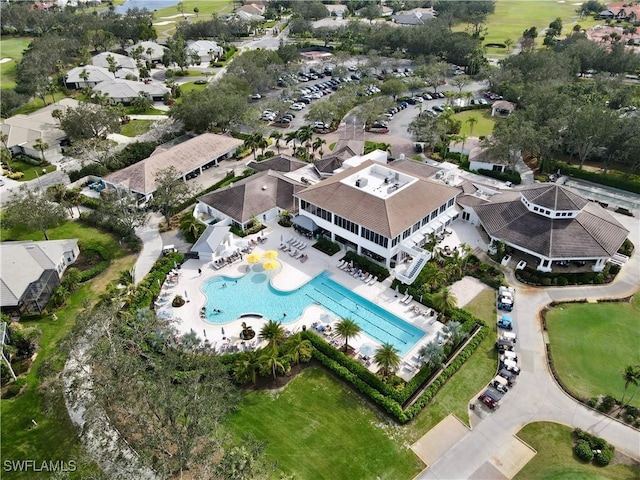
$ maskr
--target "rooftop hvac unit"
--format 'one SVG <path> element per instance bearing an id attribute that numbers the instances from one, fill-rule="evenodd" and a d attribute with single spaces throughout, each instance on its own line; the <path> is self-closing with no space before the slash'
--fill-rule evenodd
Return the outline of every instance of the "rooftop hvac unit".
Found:
<path id="1" fill-rule="evenodd" d="M 366 178 L 358 178 L 355 183 L 356 187 L 363 188 L 368 185 L 368 179 Z"/>
<path id="2" fill-rule="evenodd" d="M 398 189 L 398 185 L 396 184 L 392 185 L 387 188 L 387 193 L 389 194 L 393 192 Z"/>

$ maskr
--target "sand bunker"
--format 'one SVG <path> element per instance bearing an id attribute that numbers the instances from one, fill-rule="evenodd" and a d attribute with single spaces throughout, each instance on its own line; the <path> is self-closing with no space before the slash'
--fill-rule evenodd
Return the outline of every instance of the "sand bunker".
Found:
<path id="1" fill-rule="evenodd" d="M 8 62 L 12 61 L 12 58 L 8 57 L 3 57 L 5 58 L 0 59 L 0 64 L 8 63 Z"/>
<path id="2" fill-rule="evenodd" d="M 163 19 L 172 19 L 182 17 L 188 17 L 193 16 L 196 14 L 186 13 L 184 15 L 182 14 L 178 14 L 170 16 L 166 16 L 160 17 Z"/>
<path id="3" fill-rule="evenodd" d="M 163 22 L 158 22 L 153 24 L 153 25 L 158 26 L 162 26 L 170 24 L 175 24 L 175 21 L 161 21 Z"/>

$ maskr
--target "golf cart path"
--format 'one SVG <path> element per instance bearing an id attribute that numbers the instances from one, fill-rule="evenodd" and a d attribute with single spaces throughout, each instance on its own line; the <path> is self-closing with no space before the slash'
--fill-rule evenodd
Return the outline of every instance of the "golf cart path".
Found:
<path id="1" fill-rule="evenodd" d="M 500 408 L 491 412 L 483 406 L 478 406 L 470 413 L 472 428 L 459 441 L 419 474 L 417 479 L 486 478 L 490 471 L 492 478 L 512 478 L 518 470 L 506 468 L 502 461 L 511 451 L 516 457 L 522 452 L 512 452 L 514 437 L 527 423 L 545 421 L 554 422 L 580 428 L 605 439 L 622 452 L 634 458 L 640 457 L 640 432 L 579 403 L 562 390 L 553 377 L 548 367 L 545 342 L 539 312 L 550 303 L 580 299 L 612 299 L 629 297 L 638 291 L 638 273 L 640 269 L 639 239 L 640 233 L 636 221 L 627 221 L 615 215 L 631 232 L 629 238 L 637 247 L 634 253 L 613 282 L 607 285 L 541 288 L 530 287 L 518 283 L 510 270 L 507 276 L 509 283 L 517 287 L 517 296 L 513 314 L 518 339 L 517 350 L 522 371 L 515 386 L 503 398 Z"/>

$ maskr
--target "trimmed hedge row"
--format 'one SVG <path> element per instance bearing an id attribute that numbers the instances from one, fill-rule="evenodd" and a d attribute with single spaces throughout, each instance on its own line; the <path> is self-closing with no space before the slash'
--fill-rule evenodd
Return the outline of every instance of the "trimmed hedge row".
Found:
<path id="1" fill-rule="evenodd" d="M 477 348 L 482 341 L 490 333 L 490 327 L 483 326 L 474 337 L 458 355 L 455 360 L 451 363 L 425 391 L 412 406 L 407 409 L 403 414 L 403 422 L 407 422 L 418 414 L 431 400 L 437 392 L 456 371 L 461 367 Z"/>
<path id="2" fill-rule="evenodd" d="M 616 188 L 635 193 L 640 194 L 640 176 L 626 173 L 607 173 L 607 174 L 589 171 L 574 167 L 562 162 L 556 162 L 552 170 L 555 171 L 560 170 L 561 174 Z"/>
<path id="3" fill-rule="evenodd" d="M 503 181 L 509 181 L 515 185 L 521 184 L 521 175 L 517 172 L 498 172 L 490 170 L 484 169 L 478 169 L 477 173 L 486 176 L 497 179 Z"/>
<path id="4" fill-rule="evenodd" d="M 359 255 L 355 252 L 351 251 L 347 251 L 344 257 L 345 261 L 352 261 L 355 267 L 359 268 L 364 271 L 368 272 L 378 277 L 378 281 L 382 281 L 388 277 L 389 277 L 390 273 L 385 267 L 381 266 L 365 257 Z"/>
<path id="5" fill-rule="evenodd" d="M 344 355 L 329 345 L 322 339 L 312 332 L 306 331 L 303 336 L 310 341 L 314 347 L 313 352 L 314 357 L 337 376 L 351 384 L 358 391 L 366 396 L 401 423 L 406 423 L 419 413 L 453 374 L 463 365 L 490 331 L 489 327 L 483 325 L 473 338 L 462 351 L 460 351 L 455 359 L 422 394 L 412 406 L 403 411 L 402 405 L 429 377 L 433 373 L 425 367 L 408 383 L 402 391 L 398 391 L 383 382 L 357 362 Z M 474 320 L 474 324 L 482 324 L 478 320 Z"/>
<path id="6" fill-rule="evenodd" d="M 170 253 L 165 256 L 157 260 L 151 270 L 140 283 L 138 287 L 137 292 L 129 307 L 130 311 L 134 312 L 139 309 L 149 308 L 156 297 L 160 294 L 161 286 L 169 272 L 173 269 L 175 264 L 182 264 L 184 260 L 184 255 L 177 253 Z"/>
<path id="7" fill-rule="evenodd" d="M 303 337 L 309 340 L 313 346 L 323 354 L 335 361 L 349 370 L 365 382 L 372 387 L 388 396 L 392 397 L 398 402 L 402 402 L 402 396 L 399 392 L 382 381 L 374 374 L 361 364 L 346 355 L 339 350 L 333 347 L 316 334 L 309 331 L 304 331 Z"/>

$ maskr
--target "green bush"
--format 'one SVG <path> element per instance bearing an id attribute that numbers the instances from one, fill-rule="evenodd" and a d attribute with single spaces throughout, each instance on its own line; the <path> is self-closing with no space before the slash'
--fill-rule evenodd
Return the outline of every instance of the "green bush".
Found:
<path id="1" fill-rule="evenodd" d="M 615 454 L 615 450 L 613 446 L 608 445 L 599 452 L 595 454 L 594 459 L 594 463 L 599 466 L 605 466 L 609 464 L 613 458 Z"/>
<path id="2" fill-rule="evenodd" d="M 333 242 L 325 237 L 320 237 L 317 241 L 313 246 L 315 248 L 330 256 L 332 256 L 340 250 L 340 246 L 336 243 Z"/>
<path id="3" fill-rule="evenodd" d="M 627 256 L 630 256 L 634 249 L 634 245 L 629 239 L 625 239 L 625 240 L 622 245 L 618 251 L 618 253 L 620 253 Z"/>
<path id="4" fill-rule="evenodd" d="M 175 264 L 182 264 L 184 260 L 184 255 L 177 253 L 169 253 L 169 254 L 157 260 L 151 270 L 138 285 L 136 293 L 129 306 L 129 311 L 134 312 L 139 309 L 148 308 L 152 305 L 153 300 L 160 294 L 161 286 L 169 272 L 174 268 Z"/>
<path id="5" fill-rule="evenodd" d="M 24 377 L 19 377 L 15 381 L 8 386 L 2 398 L 7 399 L 13 398 L 20 394 L 21 389 L 27 384 L 27 379 Z"/>
<path id="6" fill-rule="evenodd" d="M 477 173 L 506 182 L 508 181 L 518 186 L 521 182 L 521 175 L 517 172 L 496 172 L 491 170 L 483 169 L 478 169 Z"/>
<path id="7" fill-rule="evenodd" d="M 603 411 L 601 412 L 607 413 L 611 411 L 616 404 L 617 402 L 615 398 L 610 396 L 605 396 L 598 407 L 598 410 Z"/>
<path id="8" fill-rule="evenodd" d="M 588 442 L 584 440 L 579 440 L 576 444 L 574 448 L 574 452 L 579 459 L 585 462 L 590 462 L 594 459 L 594 454 Z"/>

